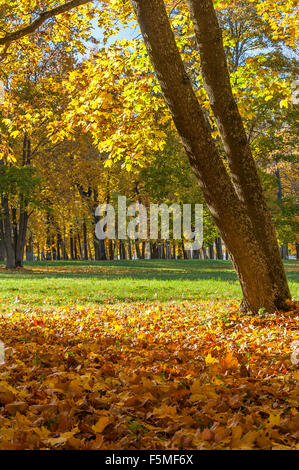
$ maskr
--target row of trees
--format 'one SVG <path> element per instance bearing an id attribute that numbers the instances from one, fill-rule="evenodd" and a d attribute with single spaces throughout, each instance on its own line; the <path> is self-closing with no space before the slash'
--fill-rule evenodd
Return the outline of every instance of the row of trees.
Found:
<path id="1" fill-rule="evenodd" d="M 74 159 L 72 153 L 64 156 L 64 168 L 61 167 L 63 156 L 61 145 L 57 147 L 57 159 L 51 158 L 51 166 L 39 167 L 36 177 L 37 168 L 27 164 L 22 167 L 1 165 L 2 208 L 8 211 L 3 213 L 2 220 L 3 225 L 0 240 L 0 260 L 6 258 L 8 267 L 22 266 L 24 256 L 29 261 L 45 259 L 97 259 L 167 258 L 228 258 L 228 254 L 206 205 L 204 205 L 204 244 L 199 253 L 190 253 L 184 247 L 184 240 L 177 242 L 171 241 L 153 240 L 148 244 L 140 240 L 137 244 L 119 241 L 102 243 L 95 236 L 95 209 L 99 203 L 110 202 L 116 207 L 118 195 L 127 195 L 128 204 L 138 201 L 146 205 L 150 203 L 204 203 L 202 194 L 188 165 L 187 159 L 174 135 L 170 133 L 164 148 L 153 157 L 153 164 L 132 175 L 122 170 L 120 164 L 113 168 L 105 168 L 103 156 L 84 138 L 77 143 L 83 156 Z M 294 253 L 295 246 L 294 241 L 294 210 L 292 197 L 283 197 L 280 171 L 276 170 L 274 175 L 263 175 L 268 197 L 281 237 L 281 254 L 283 258 L 288 258 L 288 244 Z M 29 143 L 24 138 L 24 155 L 28 158 Z M 4 222 L 8 222 L 12 227 L 5 232 Z M 11 247 L 11 252 L 6 254 L 5 246 Z M 5 233 L 12 238 L 5 240 Z"/>

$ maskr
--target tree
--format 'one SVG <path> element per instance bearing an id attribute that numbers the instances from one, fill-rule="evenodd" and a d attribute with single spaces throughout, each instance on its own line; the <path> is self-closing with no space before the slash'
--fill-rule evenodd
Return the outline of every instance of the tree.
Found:
<path id="1" fill-rule="evenodd" d="M 244 295 L 243 306 L 246 310 L 256 312 L 263 307 L 270 311 L 283 307 L 285 301 L 290 295 L 273 225 L 265 201 L 261 185 L 236 103 L 232 94 L 223 46 L 221 32 L 211 0 L 197 2 L 190 0 L 188 3 L 201 56 L 201 66 L 211 105 L 223 140 L 226 153 L 230 166 L 232 181 L 216 148 L 211 136 L 202 111 L 189 78 L 186 73 L 169 21 L 164 2 L 160 0 L 153 0 L 150 5 L 146 0 L 131 0 L 147 49 L 160 83 L 166 101 L 206 200 L 237 271 Z"/>
<path id="2" fill-rule="evenodd" d="M 6 254 L 6 262 L 7 268 L 21 267 L 23 263 L 24 250 L 28 220 L 33 207 L 37 205 L 37 197 L 36 190 L 39 185 L 39 180 L 35 174 L 34 168 L 30 166 L 30 141 L 25 134 L 23 144 L 23 159 L 22 166 L 18 167 L 7 165 L 6 166 L 2 160 L 0 168 L 0 194 L 1 198 L 0 213 L 0 232 L 1 238 L 4 242 Z"/>

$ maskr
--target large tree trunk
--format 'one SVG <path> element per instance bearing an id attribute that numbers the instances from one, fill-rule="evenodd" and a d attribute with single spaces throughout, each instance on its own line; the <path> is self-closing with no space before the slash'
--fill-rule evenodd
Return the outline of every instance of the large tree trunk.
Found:
<path id="1" fill-rule="evenodd" d="M 235 100 L 232 91 L 222 37 L 222 32 L 217 19 L 212 0 L 187 0 L 195 30 L 196 41 L 199 48 L 201 61 L 201 69 L 206 89 L 228 160 L 233 183 L 239 198 L 243 201 L 253 226 L 256 237 L 264 253 L 270 278 L 276 291 L 275 302 L 278 307 L 283 307 L 285 299 L 290 298 L 290 294 L 284 269 L 279 250 L 276 234 L 267 205 L 262 186 L 241 117 Z"/>
<path id="2" fill-rule="evenodd" d="M 171 29 L 163 0 L 130 0 L 136 13 L 148 52 L 160 83 L 165 100 L 169 108 L 185 149 L 206 201 L 224 242 L 230 251 L 232 260 L 240 281 L 244 297 L 242 304 L 243 308 L 248 311 L 256 312 L 263 307 L 270 311 L 275 311 L 278 294 L 277 289 L 269 272 L 265 253 L 260 245 L 250 218 L 243 202 L 238 196 L 210 134 L 203 112 L 199 104 L 189 78 L 186 72 Z"/>

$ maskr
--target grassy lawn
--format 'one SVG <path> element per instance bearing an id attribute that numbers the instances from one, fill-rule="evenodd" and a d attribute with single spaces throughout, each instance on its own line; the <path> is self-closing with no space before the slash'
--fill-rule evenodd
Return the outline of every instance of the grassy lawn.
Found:
<path id="1" fill-rule="evenodd" d="M 113 261 L 95 262 L 73 261 L 26 263 L 24 269 L 14 272 L 6 270 L 3 264 L 0 268 L 0 298 L 3 302 L 36 305 L 61 305 L 67 303 L 71 303 L 80 305 L 88 303 L 148 302 L 157 301 L 162 302 L 188 300 L 192 301 L 213 299 L 222 301 L 234 299 L 241 299 L 241 291 L 237 278 L 230 261 L 198 260 L 139 260 L 137 261 Z M 294 298 L 299 298 L 299 262 L 291 260 L 285 262 L 288 277 L 292 294 Z"/>

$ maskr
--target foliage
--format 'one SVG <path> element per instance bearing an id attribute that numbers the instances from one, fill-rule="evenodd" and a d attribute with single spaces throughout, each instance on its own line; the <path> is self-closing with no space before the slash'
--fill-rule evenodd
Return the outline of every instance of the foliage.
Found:
<path id="1" fill-rule="evenodd" d="M 24 198 L 29 202 L 36 202 L 36 192 L 37 188 L 40 184 L 40 178 L 36 174 L 36 170 L 32 167 L 28 165 L 24 167 L 11 166 L 5 165 L 0 165 L 0 192 L 5 195 L 9 195 L 16 196 L 21 192 Z"/>
<path id="2" fill-rule="evenodd" d="M 0 448 L 5 449 L 241 449 L 295 449 L 298 425 L 297 394 L 298 370 L 291 360 L 299 313 L 291 303 L 289 312 L 270 315 L 262 313 L 257 317 L 239 315 L 238 305 L 210 301 L 197 303 L 143 304 L 75 308 L 66 305 L 55 309 L 38 308 L 12 309 L 0 318 L 1 336 L 6 346 L 6 364 L 0 366 Z"/>
<path id="3" fill-rule="evenodd" d="M 78 196 L 78 185 L 86 191 L 94 190 L 98 196 L 98 202 L 105 202 L 114 191 L 136 199 L 133 186 L 138 182 L 144 200 L 160 196 L 175 202 L 183 202 L 187 198 L 201 202 L 202 198 L 174 130 L 159 87 L 140 35 L 131 40 L 114 40 L 121 27 L 136 27 L 129 0 L 109 2 L 105 0 L 86 4 L 49 19 L 41 26 L 38 32 L 2 47 L 1 64 L 1 77 L 5 86 L 5 100 L 1 107 L 1 130 L 0 153 L 5 160 L 20 166 L 22 141 L 24 133 L 30 138 L 33 151 L 31 164 L 43 178 L 41 196 L 43 205 L 51 208 L 56 227 L 52 230 L 54 236 L 57 229 L 68 234 L 71 226 L 80 232 L 83 218 L 92 232 L 91 201 Z M 265 173 L 273 173 L 279 164 L 282 172 L 283 192 L 296 185 L 296 156 L 293 149 L 296 145 L 296 105 L 292 104 L 291 85 L 297 74 L 297 64 L 293 54 L 296 41 L 295 29 L 296 13 L 295 2 L 235 0 L 215 2 L 224 37 L 224 44 L 230 69 L 233 89 L 259 167 Z M 177 43 L 220 151 L 224 154 L 221 141 L 205 92 L 199 66 L 199 55 L 194 42 L 193 30 L 186 2 L 170 1 L 167 6 Z M 40 12 L 40 3 L 27 1 L 14 1 L 1 7 L 1 25 L 3 32 L 15 31 L 35 20 Z M 293 213 L 275 204 L 276 193 L 274 189 L 267 193 L 280 238 L 294 243 L 296 237 Z M 44 211 L 36 211 L 28 227 L 43 246 L 47 237 Z M 205 209 L 205 242 L 212 243 L 217 233 L 211 217 Z M 96 20 L 103 33 L 103 43 L 93 37 L 93 25 Z M 43 11 L 63 2 L 48 0 L 43 3 Z M 166 184 L 167 171 L 174 179 Z M 166 165 L 162 173 L 157 175 L 163 161 Z M 297 202 L 292 194 L 292 207 Z"/>

